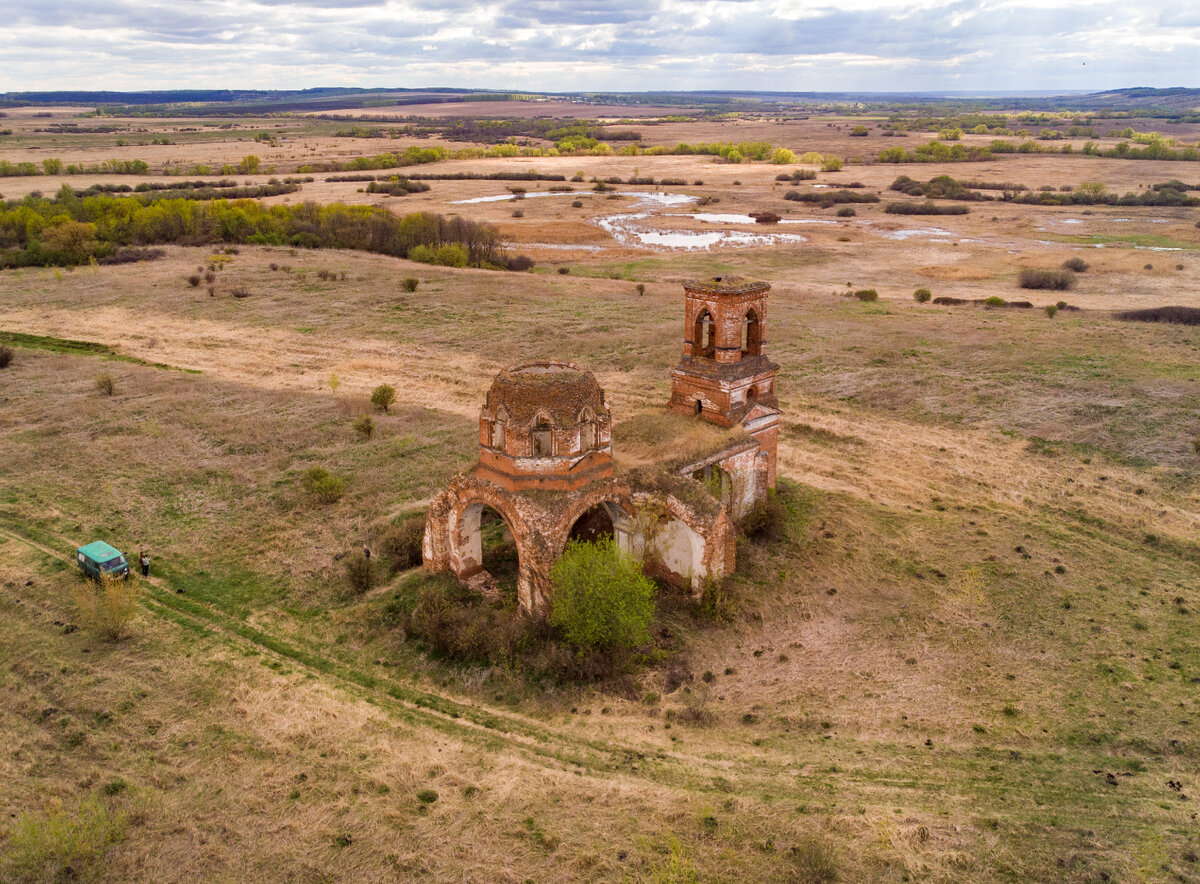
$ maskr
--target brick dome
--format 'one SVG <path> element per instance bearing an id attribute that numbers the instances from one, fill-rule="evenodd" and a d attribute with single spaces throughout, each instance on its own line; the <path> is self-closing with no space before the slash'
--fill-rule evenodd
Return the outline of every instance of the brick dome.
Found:
<path id="1" fill-rule="evenodd" d="M 611 456 L 611 417 L 595 375 L 574 363 L 547 361 L 528 363 L 504 369 L 495 378 L 480 413 L 480 447 L 479 476 L 509 489 L 538 488 L 549 490 L 572 490 L 613 475 Z"/>
<path id="2" fill-rule="evenodd" d="M 503 407 L 510 425 L 530 425 L 538 417 L 547 418 L 552 426 L 561 428 L 575 426 L 582 411 L 588 407 L 594 415 L 607 412 L 603 392 L 593 374 L 574 363 L 554 361 L 533 362 L 507 368 L 498 373 L 487 395 L 483 411 L 495 416 Z"/>

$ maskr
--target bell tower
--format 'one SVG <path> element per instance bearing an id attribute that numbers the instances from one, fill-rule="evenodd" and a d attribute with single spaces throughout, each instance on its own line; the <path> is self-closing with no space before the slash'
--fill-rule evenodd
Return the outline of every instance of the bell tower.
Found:
<path id="1" fill-rule="evenodd" d="M 778 366 L 765 356 L 766 299 L 771 284 L 726 275 L 684 284 L 685 298 L 683 353 L 680 362 L 672 371 L 672 392 L 667 409 L 676 414 L 690 414 L 722 427 L 743 426 L 760 444 L 768 459 L 768 485 L 774 488 L 779 415 L 775 385 Z"/>

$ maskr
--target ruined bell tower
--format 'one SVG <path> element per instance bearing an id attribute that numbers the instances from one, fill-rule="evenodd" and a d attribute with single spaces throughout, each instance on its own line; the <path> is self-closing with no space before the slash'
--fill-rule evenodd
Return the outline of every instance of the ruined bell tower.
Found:
<path id="1" fill-rule="evenodd" d="M 768 457 L 768 486 L 775 484 L 779 413 L 775 385 L 778 366 L 765 356 L 766 299 L 770 284 L 726 275 L 684 284 L 685 302 L 683 352 L 680 363 L 672 369 L 672 393 L 667 408 L 677 414 L 690 414 L 722 427 L 741 426 L 761 444 Z"/>

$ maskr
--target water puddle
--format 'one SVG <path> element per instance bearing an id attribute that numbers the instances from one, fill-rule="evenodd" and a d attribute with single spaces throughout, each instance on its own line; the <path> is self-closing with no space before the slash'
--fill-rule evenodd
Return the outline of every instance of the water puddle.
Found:
<path id="1" fill-rule="evenodd" d="M 664 213 L 660 209 L 681 207 L 697 201 L 698 197 L 680 193 L 637 191 L 616 191 L 617 196 L 634 198 L 633 208 L 650 210 L 602 216 L 591 220 L 621 245 L 663 249 L 706 250 L 716 245 L 743 247 L 807 242 L 807 238 L 798 234 L 772 233 L 756 233 L 734 230 L 706 231 L 674 231 L 649 227 L 642 223 L 651 218 L 691 218 L 714 224 L 736 224 L 755 223 L 751 216 L 732 213 L 702 213 L 691 215 Z M 454 205 L 509 201 L 513 199 L 510 193 L 456 201 Z M 592 251 L 602 250 L 602 246 L 559 244 L 527 244 L 531 248 L 578 249 Z M 524 199 L 558 196 L 578 198 L 586 193 L 575 192 L 565 193 L 541 192 L 525 194 Z M 814 220 L 788 219 L 779 223 L 802 223 L 833 224 L 837 222 L 818 219 Z"/>
<path id="2" fill-rule="evenodd" d="M 695 213 L 690 215 L 677 217 L 690 217 L 706 223 L 729 224 L 737 223 L 746 224 L 756 223 L 755 219 L 749 215 L 726 213 Z M 774 223 L 779 224 L 802 224 L 837 225 L 836 221 L 825 219 L 785 219 Z"/>
<path id="3" fill-rule="evenodd" d="M 882 238 L 902 241 L 915 238 L 924 238 L 937 240 L 958 239 L 957 235 L 944 229 L 933 227 L 926 228 L 916 228 L 885 231 L 879 234 Z"/>

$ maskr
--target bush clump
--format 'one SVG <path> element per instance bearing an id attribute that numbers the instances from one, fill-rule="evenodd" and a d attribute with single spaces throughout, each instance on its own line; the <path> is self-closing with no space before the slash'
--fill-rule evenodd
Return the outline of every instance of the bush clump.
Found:
<path id="1" fill-rule="evenodd" d="M 984 306 L 988 308 L 995 308 L 1004 307 L 1006 303 L 1004 298 L 992 295 L 984 299 Z"/>
<path id="2" fill-rule="evenodd" d="M 392 571 L 396 572 L 420 565 L 423 559 L 422 547 L 424 534 L 425 520 L 424 516 L 413 516 L 396 525 L 389 526 L 376 543 L 381 554 L 389 561 Z"/>
<path id="3" fill-rule="evenodd" d="M 334 503 L 342 498 L 344 491 L 344 483 L 341 478 L 333 475 L 323 468 L 314 466 L 306 470 L 301 477 L 301 484 L 304 490 L 320 503 Z"/>
<path id="4" fill-rule="evenodd" d="M 1028 289 L 1051 290 L 1065 290 L 1071 288 L 1075 281 L 1075 274 L 1070 270 L 1047 270 L 1028 268 L 1023 268 L 1019 275 L 1019 286 Z"/>
<path id="5" fill-rule="evenodd" d="M 1177 306 L 1166 306 L 1161 307 L 1122 311 L 1115 314 L 1117 319 L 1127 321 L 1156 322 L 1190 325 L 1200 325 L 1200 308 Z"/>
<path id="6" fill-rule="evenodd" d="M 95 386 L 97 390 L 101 395 L 110 396 L 114 395 L 115 386 L 115 382 L 112 376 L 106 372 L 96 377 L 95 382 Z"/>
<path id="7" fill-rule="evenodd" d="M 388 412 L 390 405 L 394 403 L 396 396 L 395 389 L 390 385 L 382 384 L 373 389 L 370 400 L 375 407 L 384 412 Z"/>
<path id="8" fill-rule="evenodd" d="M 353 428 L 360 439 L 364 441 L 372 439 L 374 431 L 374 422 L 371 416 L 367 415 L 363 415 L 353 422 Z"/>
<path id="9" fill-rule="evenodd" d="M 1063 262 L 1062 267 L 1063 269 L 1072 271 L 1076 273 L 1082 273 L 1088 270 L 1090 265 L 1080 257 L 1074 257 Z"/>
<path id="10" fill-rule="evenodd" d="M 552 571 L 554 587 L 550 622 L 560 629 L 568 642 L 580 649 L 631 649 L 650 641 L 648 628 L 654 613 L 654 587 L 637 562 L 616 548 L 614 541 L 610 538 L 593 543 L 572 540 Z"/>
<path id="11" fill-rule="evenodd" d="M 838 217 L 852 217 L 856 216 L 856 211 L 853 207 L 845 206 L 837 210 L 836 215 Z"/>
<path id="12" fill-rule="evenodd" d="M 370 590 L 373 584 L 373 568 L 371 559 L 367 558 L 363 551 L 355 551 L 343 559 L 347 582 L 352 590 L 360 594 Z"/>
<path id="13" fill-rule="evenodd" d="M 104 640 L 116 642 L 125 636 L 129 624 L 137 611 L 140 588 L 139 578 L 131 571 L 127 577 L 116 577 L 106 572 L 101 574 L 98 580 L 83 580 L 73 588 L 72 594 L 81 618 L 87 626 L 99 634 Z"/>
<path id="14" fill-rule="evenodd" d="M 914 300 L 918 303 L 928 303 L 932 298 L 932 292 L 926 288 L 919 288 L 914 291 L 913 296 Z"/>
<path id="15" fill-rule="evenodd" d="M 1059 309 L 1056 304 L 1049 304 L 1051 305 L 1046 305 L 1044 309 L 1046 314 L 1050 318 L 1055 317 Z"/>
<path id="16" fill-rule="evenodd" d="M 419 279 L 414 277 L 404 278 L 403 285 L 404 291 L 410 293 L 418 291 Z"/>
<path id="17" fill-rule="evenodd" d="M 766 498 L 758 500 L 739 521 L 738 528 L 744 536 L 753 540 L 764 542 L 772 542 L 785 539 L 788 516 L 787 510 L 776 491 L 771 491 Z"/>
<path id="18" fill-rule="evenodd" d="M 890 202 L 885 207 L 885 212 L 892 214 L 919 215 L 964 215 L 969 213 L 969 207 L 961 205 L 941 205 L 931 202 L 920 203 L 910 202 Z"/>
<path id="19" fill-rule="evenodd" d="M 874 289 L 860 289 L 862 290 L 857 290 L 853 293 L 855 298 L 861 301 L 869 302 L 878 300 L 878 292 Z"/>
<path id="20" fill-rule="evenodd" d="M 7 368 L 12 363 L 14 356 L 14 352 L 12 348 L 7 346 L 2 346 L 0 349 L 0 369 Z"/>

